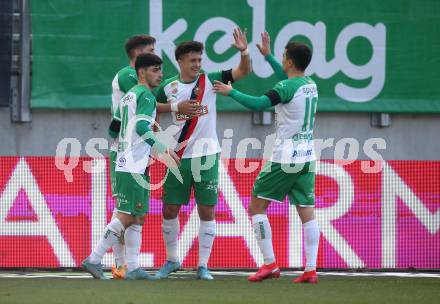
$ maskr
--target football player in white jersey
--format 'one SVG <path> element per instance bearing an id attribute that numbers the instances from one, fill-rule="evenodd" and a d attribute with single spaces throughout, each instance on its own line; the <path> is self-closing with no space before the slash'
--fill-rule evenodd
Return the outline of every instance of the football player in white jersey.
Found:
<path id="1" fill-rule="evenodd" d="M 183 178 L 183 183 L 177 180 L 174 175 L 169 174 L 164 185 L 163 204 L 163 235 L 166 246 L 166 261 L 157 274 L 160 279 L 166 278 L 173 272 L 180 268 L 180 262 L 177 252 L 180 226 L 178 216 L 181 206 L 189 203 L 190 196 L 193 188 L 200 218 L 199 241 L 199 257 L 197 278 L 205 280 L 213 280 L 212 276 L 208 270 L 208 262 L 216 232 L 215 215 L 214 209 L 218 199 L 218 168 L 219 156 L 221 151 L 216 132 L 216 95 L 213 91 L 213 81 L 218 80 L 225 82 L 234 82 L 246 76 L 252 70 L 247 45 L 246 35 L 239 29 L 235 29 L 233 34 L 234 40 L 233 46 L 240 52 L 240 62 L 237 67 L 227 70 L 209 73 L 202 72 L 202 53 L 204 48 L 202 43 L 195 41 L 189 41 L 179 44 L 175 51 L 175 56 L 180 68 L 180 73 L 174 77 L 165 80 L 158 90 L 157 99 L 159 103 L 167 103 L 174 107 L 184 100 L 197 100 L 200 106 L 199 114 L 193 117 L 179 113 L 172 113 L 173 122 L 178 129 L 175 139 L 178 143 L 176 151 L 181 158 L 181 164 L 179 168 Z"/>

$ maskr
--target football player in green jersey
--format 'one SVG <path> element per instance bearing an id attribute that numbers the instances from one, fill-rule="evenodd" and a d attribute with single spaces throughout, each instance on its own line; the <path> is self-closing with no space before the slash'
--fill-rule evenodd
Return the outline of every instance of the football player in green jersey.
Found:
<path id="1" fill-rule="evenodd" d="M 105 229 L 100 240 L 90 255 L 82 263 L 84 269 L 98 279 L 107 279 L 103 273 L 101 261 L 107 250 L 120 240 L 122 233 L 126 234 L 126 254 L 127 268 L 126 279 L 155 279 L 139 267 L 138 258 L 140 252 L 142 236 L 141 232 L 145 215 L 148 211 L 149 187 L 148 165 L 150 153 L 154 149 L 176 164 L 180 162 L 178 157 L 173 150 L 168 149 L 158 141 L 153 132 L 151 127 L 154 123 L 156 112 L 156 98 L 151 92 L 153 88 L 158 86 L 162 78 L 162 60 L 154 54 L 145 53 L 140 55 L 136 58 L 135 67 L 138 78 L 138 84 L 129 90 L 120 101 L 109 129 L 110 136 L 119 138 L 116 168 L 116 184 L 117 212 Z"/>
<path id="2" fill-rule="evenodd" d="M 135 70 L 135 62 L 138 55 L 146 53 L 154 53 L 156 41 L 154 37 L 147 35 L 135 35 L 128 38 L 125 44 L 125 48 L 126 54 L 129 59 L 129 65 L 119 70 L 113 79 L 112 84 L 112 103 L 111 112 L 113 117 L 123 96 L 133 87 L 138 84 L 138 77 Z M 112 267 L 112 275 L 114 279 L 123 279 L 125 276 L 125 253 L 124 242 L 125 236 L 123 233 L 120 242 L 114 244 L 112 248 L 115 260 L 115 266 Z M 115 167 L 118 142 L 117 137 L 110 146 L 110 175 L 112 193 L 115 197 L 116 181 Z M 191 116 L 197 114 L 198 106 L 196 102 L 184 101 L 174 110 Z M 160 104 L 156 107 L 158 112 L 169 112 L 173 110 L 169 104 Z"/>
<path id="3" fill-rule="evenodd" d="M 260 281 L 270 278 L 276 278 L 280 276 L 280 271 L 277 265 L 273 249 L 271 227 L 266 213 L 266 209 L 272 201 L 280 203 L 288 196 L 290 203 L 295 206 L 303 225 L 304 236 L 305 240 L 306 267 L 303 275 L 293 281 L 297 283 L 317 283 L 316 264 L 320 234 L 319 227 L 314 214 L 315 196 L 314 192 L 315 180 L 315 156 L 313 140 L 313 127 L 318 98 L 317 86 L 311 78 L 303 75 L 312 58 L 312 51 L 307 45 L 297 42 L 290 42 L 286 45 L 283 57 L 282 66 L 271 56 L 269 34 L 262 33 L 262 44 L 257 46 L 282 80 L 270 90 L 262 96 L 256 97 L 244 94 L 235 89 L 229 84 L 225 84 L 217 81 L 213 86 L 216 92 L 232 98 L 252 110 L 259 111 L 275 106 L 276 118 L 276 139 L 270 161 L 265 163 L 254 184 L 251 203 L 249 208 L 256 239 L 264 259 L 264 264 L 257 273 L 249 277 L 248 281 Z"/>

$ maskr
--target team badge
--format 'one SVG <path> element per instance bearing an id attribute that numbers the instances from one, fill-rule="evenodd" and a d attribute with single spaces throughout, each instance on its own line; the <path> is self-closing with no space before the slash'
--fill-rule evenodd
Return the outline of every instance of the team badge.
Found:
<path id="1" fill-rule="evenodd" d="M 176 93 L 177 95 L 178 89 L 178 83 L 179 82 L 175 81 L 170 84 L 171 90 L 171 94 L 175 95 Z"/>

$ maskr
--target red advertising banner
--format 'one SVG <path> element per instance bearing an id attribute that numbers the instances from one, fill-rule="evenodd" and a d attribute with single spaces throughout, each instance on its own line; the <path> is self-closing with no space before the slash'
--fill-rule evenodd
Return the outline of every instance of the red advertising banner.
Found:
<path id="1" fill-rule="evenodd" d="M 403 269 L 407 268 L 440 269 L 440 161 L 383 161 L 374 173 L 368 173 L 369 161 L 338 162 L 321 160 L 318 164 L 316 186 L 316 215 L 321 228 L 321 238 L 318 259 L 318 268 L 390 268 Z M 0 267 L 78 267 L 98 240 L 103 229 L 111 217 L 115 202 L 111 195 L 107 159 L 78 158 L 70 173 L 60 170 L 55 157 L 0 157 Z M 246 159 L 230 159 L 221 161 L 219 172 L 219 202 L 216 208 L 217 234 L 209 264 L 210 268 L 254 268 L 262 263 L 262 258 L 255 241 L 247 210 L 250 200 L 252 186 L 262 164 L 262 160 Z M 303 267 L 304 261 L 302 228 L 294 207 L 290 207 L 287 200 L 282 204 L 273 203 L 267 211 L 272 226 L 274 247 L 278 263 L 282 267 Z M 141 265 L 147 267 L 159 267 L 165 260 L 165 251 L 161 228 L 162 191 L 160 186 L 151 193 L 149 212 L 143 230 Z M 181 232 L 179 238 L 179 254 L 184 267 L 195 267 L 198 259 L 197 235 L 199 222 L 194 200 L 190 204 L 182 208 L 180 216 Z M 150 171 L 152 182 L 159 185 L 164 176 L 165 168 L 159 164 L 154 164 Z M 113 260 L 111 253 L 105 255 L 104 264 L 111 265 Z"/>

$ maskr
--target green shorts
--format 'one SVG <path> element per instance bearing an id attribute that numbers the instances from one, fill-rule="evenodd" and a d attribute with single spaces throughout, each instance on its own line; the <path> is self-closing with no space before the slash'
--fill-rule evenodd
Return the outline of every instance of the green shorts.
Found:
<path id="1" fill-rule="evenodd" d="M 164 185 L 163 201 L 165 204 L 182 205 L 188 205 L 192 188 L 194 188 L 195 199 L 197 204 L 206 205 L 215 205 L 218 200 L 218 170 L 219 154 L 215 154 L 194 158 L 190 158 L 182 159 L 179 169 L 183 180 L 182 184 L 171 171 L 167 170 L 167 176 Z"/>
<path id="2" fill-rule="evenodd" d="M 253 187 L 252 194 L 254 196 L 260 198 L 278 202 L 283 202 L 287 194 L 288 195 L 290 204 L 305 207 L 313 207 L 315 203 L 315 196 L 314 192 L 315 184 L 315 161 L 309 162 L 302 164 L 283 164 L 267 161 L 258 175 Z"/>
<path id="3" fill-rule="evenodd" d="M 116 184 L 115 165 L 117 156 L 117 152 L 115 151 L 110 151 L 109 157 L 110 161 L 110 173 L 111 189 L 113 198 L 115 195 L 116 197 Z"/>
<path id="4" fill-rule="evenodd" d="M 148 211 L 149 207 L 149 188 L 145 186 L 150 180 L 149 176 L 142 174 L 130 173 L 124 172 L 120 172 L 116 171 L 116 187 L 117 205 L 116 209 L 120 212 L 130 214 L 136 216 L 141 216 L 145 215 Z"/>

